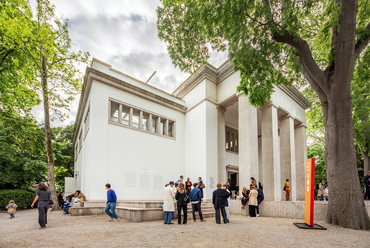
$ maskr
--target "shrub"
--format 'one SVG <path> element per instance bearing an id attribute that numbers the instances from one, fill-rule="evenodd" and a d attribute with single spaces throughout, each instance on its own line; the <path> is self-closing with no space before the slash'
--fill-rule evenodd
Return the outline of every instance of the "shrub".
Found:
<path id="1" fill-rule="evenodd" d="M 14 200 L 16 205 L 18 205 L 18 209 L 26 209 L 31 208 L 30 204 L 31 205 L 36 195 L 35 192 L 31 192 L 26 190 L 0 190 L 0 209 L 5 209 L 6 205 L 8 205 L 8 204 L 10 200 Z"/>

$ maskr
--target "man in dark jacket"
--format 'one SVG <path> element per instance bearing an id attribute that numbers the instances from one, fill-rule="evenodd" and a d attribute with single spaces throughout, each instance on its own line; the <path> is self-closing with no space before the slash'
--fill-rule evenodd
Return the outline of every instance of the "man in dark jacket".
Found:
<path id="1" fill-rule="evenodd" d="M 223 220 L 225 224 L 229 222 L 227 219 L 226 214 L 225 207 L 229 206 L 228 205 L 227 198 L 231 196 L 231 193 L 227 192 L 225 189 L 221 189 L 221 183 L 218 183 L 217 186 L 217 191 L 216 189 L 213 193 L 212 202 L 214 205 L 216 216 L 216 223 L 221 225 L 220 212 L 221 211 L 223 219 Z"/>
<path id="2" fill-rule="evenodd" d="M 257 204 L 258 202 L 257 211 L 257 217 L 259 217 L 259 207 L 260 203 L 264 200 L 264 196 L 263 191 L 259 188 L 257 188 L 258 195 L 257 198 Z"/>
<path id="3" fill-rule="evenodd" d="M 199 185 L 198 183 L 194 183 L 193 186 L 194 187 L 190 192 L 189 197 L 190 195 L 192 205 L 192 209 L 193 219 L 195 223 L 196 221 L 195 212 L 198 211 L 200 219 L 202 222 L 206 220 L 203 219 L 201 208 L 201 192 L 199 188 L 198 189 Z"/>
<path id="4" fill-rule="evenodd" d="M 365 188 L 364 200 L 370 200 L 370 171 L 368 171 L 366 176 L 365 176 L 363 180 Z"/>

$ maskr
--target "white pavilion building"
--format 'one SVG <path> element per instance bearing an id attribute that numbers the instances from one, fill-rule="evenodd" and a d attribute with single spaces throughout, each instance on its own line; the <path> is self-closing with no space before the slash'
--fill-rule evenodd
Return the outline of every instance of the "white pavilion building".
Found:
<path id="1" fill-rule="evenodd" d="M 246 95 L 235 93 L 240 81 L 240 72 L 234 72 L 232 63 L 228 61 L 218 68 L 208 65 L 203 66 L 170 94 L 114 69 L 108 64 L 95 59 L 86 71 L 76 119 L 74 136 L 75 152 L 75 188 L 81 190 L 91 201 L 101 201 L 106 200 L 105 184 L 109 182 L 120 200 L 163 200 L 163 187 L 171 180 L 175 181 L 182 175 L 194 182 L 201 176 L 206 186 L 204 190 L 205 198 L 210 199 L 217 183 L 229 181 L 233 184 L 249 187 L 251 176 L 263 185 L 265 200 L 278 201 L 285 199 L 283 188 L 286 178 L 291 180 L 291 200 L 304 200 L 306 141 L 305 111 L 311 105 L 298 90 L 284 86 L 276 86 L 270 102 L 260 109 L 250 106 Z"/>

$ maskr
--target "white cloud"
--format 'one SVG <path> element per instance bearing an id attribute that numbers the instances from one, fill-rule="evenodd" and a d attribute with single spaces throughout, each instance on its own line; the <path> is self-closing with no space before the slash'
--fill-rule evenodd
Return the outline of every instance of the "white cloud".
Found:
<path id="1" fill-rule="evenodd" d="M 70 20 L 70 36 L 74 45 L 72 50 L 79 51 L 90 52 L 91 56 L 112 65 L 116 69 L 141 80 L 146 81 L 154 71 L 157 71 L 149 83 L 170 93 L 189 76 L 173 66 L 167 53 L 166 44 L 157 37 L 156 18 L 156 8 L 161 4 L 159 0 L 137 0 L 133 1 L 111 0 L 107 1 L 95 0 L 86 0 L 82 1 L 70 0 L 51 0 L 56 6 L 56 12 L 57 16 L 62 16 Z M 70 118 L 64 122 L 54 121 L 51 126 L 64 126 L 74 122 L 78 106 L 79 96 L 75 100 L 70 107 L 71 112 L 69 112 Z M 227 59 L 226 53 L 220 54 L 212 52 L 210 62 L 217 67 Z M 33 113 L 38 120 L 43 121 L 42 107 L 39 106 L 34 109 Z M 85 66 L 81 65 L 78 67 L 84 72 Z"/>

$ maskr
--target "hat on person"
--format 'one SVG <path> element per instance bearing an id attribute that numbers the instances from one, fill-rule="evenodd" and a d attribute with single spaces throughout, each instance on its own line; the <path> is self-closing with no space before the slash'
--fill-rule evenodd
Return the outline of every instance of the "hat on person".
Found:
<path id="1" fill-rule="evenodd" d="M 174 182 L 172 181 L 170 181 L 169 184 L 174 184 Z"/>

